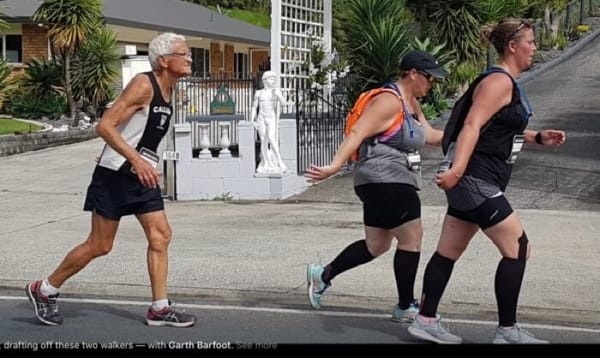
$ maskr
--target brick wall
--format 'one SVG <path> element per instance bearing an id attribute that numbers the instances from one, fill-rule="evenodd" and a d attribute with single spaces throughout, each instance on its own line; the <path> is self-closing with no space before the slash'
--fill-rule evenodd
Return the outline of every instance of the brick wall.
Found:
<path id="1" fill-rule="evenodd" d="M 223 54 L 221 50 L 221 46 L 219 42 L 210 42 L 210 74 L 217 74 L 221 73 L 222 69 L 223 58 Z"/>
<path id="2" fill-rule="evenodd" d="M 47 29 L 43 27 L 40 27 L 35 24 L 23 24 L 22 29 L 23 63 L 25 63 L 33 58 L 44 59 L 48 59 L 48 42 Z"/>
<path id="3" fill-rule="evenodd" d="M 234 46 L 230 44 L 225 44 L 224 48 L 225 58 L 225 71 L 228 73 L 233 73 L 235 72 L 234 63 L 235 65 L 234 58 Z"/>
<path id="4" fill-rule="evenodd" d="M 252 54 L 251 61 L 251 72 L 254 73 L 258 73 L 259 71 L 259 65 L 268 60 L 269 57 L 267 49 L 263 51 L 255 50 L 250 53 Z"/>

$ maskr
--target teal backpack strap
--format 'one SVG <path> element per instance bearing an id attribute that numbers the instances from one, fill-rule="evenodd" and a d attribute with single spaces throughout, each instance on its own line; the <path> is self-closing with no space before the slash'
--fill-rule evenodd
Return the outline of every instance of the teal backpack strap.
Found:
<path id="1" fill-rule="evenodd" d="M 510 77 L 513 84 L 517 90 L 522 104 L 525 109 L 526 113 L 526 119 L 527 121 L 533 118 L 534 114 L 533 107 L 529 101 L 527 96 L 523 88 L 519 83 L 515 81 L 513 77 L 502 68 L 494 66 L 491 66 L 484 74 L 499 73 L 503 73 Z"/>

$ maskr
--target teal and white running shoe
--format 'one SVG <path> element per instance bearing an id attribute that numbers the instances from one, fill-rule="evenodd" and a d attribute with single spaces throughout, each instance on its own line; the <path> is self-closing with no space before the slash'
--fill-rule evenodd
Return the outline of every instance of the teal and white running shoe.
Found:
<path id="1" fill-rule="evenodd" d="M 307 267 L 307 291 L 309 299 L 311 306 L 315 309 L 320 309 L 321 305 L 320 300 L 325 291 L 329 286 L 322 280 L 322 276 L 324 269 L 322 266 L 315 264 L 309 264 Z"/>
<path id="2" fill-rule="evenodd" d="M 402 310 L 399 305 L 395 305 L 392 317 L 392 321 L 396 322 L 409 323 L 413 322 L 415 317 L 419 312 L 419 305 L 417 300 L 413 300 L 410 304 L 408 308 Z"/>

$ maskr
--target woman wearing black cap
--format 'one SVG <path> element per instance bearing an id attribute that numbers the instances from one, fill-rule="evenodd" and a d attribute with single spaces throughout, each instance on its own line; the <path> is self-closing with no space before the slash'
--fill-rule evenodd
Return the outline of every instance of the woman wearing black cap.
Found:
<path id="1" fill-rule="evenodd" d="M 363 203 L 363 212 L 365 239 L 359 240 L 346 247 L 332 262 L 325 266 L 310 264 L 307 270 L 308 294 L 311 305 L 316 309 L 320 308 L 322 295 L 330 285 L 333 278 L 345 271 L 370 261 L 389 250 L 393 239 L 397 238 L 397 248 L 394 259 L 394 270 L 400 302 L 394 307 L 393 321 L 411 322 L 418 311 L 418 304 L 414 298 L 414 283 L 419 261 L 422 235 L 421 206 L 417 191 L 421 187 L 420 157 L 417 151 L 426 144 L 441 145 L 442 132 L 431 127 L 425 117 L 417 99 L 425 96 L 432 87 L 434 80 L 442 78 L 447 74 L 431 54 L 421 51 L 411 51 L 404 56 L 400 64 L 401 74 L 399 79 L 387 85 L 390 91 L 380 93 L 369 102 L 348 136 L 344 139 L 331 163 L 323 167 L 311 166 L 305 174 L 312 183 L 323 180 L 338 172 L 355 151 L 359 149 L 359 159 L 354 168 L 354 185 L 356 193 Z M 394 133 L 382 139 L 381 135 L 391 127 L 398 113 L 405 113 L 401 127 Z"/>
<path id="2" fill-rule="evenodd" d="M 493 28 L 488 37 L 500 56 L 497 70 L 474 83 L 472 102 L 457 140 L 453 164 L 449 170 L 436 176 L 436 183 L 447 193 L 448 207 L 437 249 L 428 263 L 425 273 L 420 311 L 408 330 L 413 336 L 438 343 L 462 343 L 461 338 L 448 332 L 441 324 L 437 311 L 438 305 L 451 274 L 454 264 L 465 250 L 469 242 L 480 228 L 495 244 L 502 256 L 495 275 L 495 291 L 498 308 L 499 325 L 492 343 L 549 343 L 535 338 L 517 324 L 516 315 L 518 298 L 530 247 L 521 223 L 503 194 L 511 174 L 512 166 L 524 142 L 557 146 L 565 143 L 565 133 L 561 131 L 547 130 L 536 132 L 524 129 L 533 113 L 524 93 L 515 80 L 521 72 L 530 66 L 536 49 L 532 26 L 526 22 L 509 20 L 500 23 Z"/>

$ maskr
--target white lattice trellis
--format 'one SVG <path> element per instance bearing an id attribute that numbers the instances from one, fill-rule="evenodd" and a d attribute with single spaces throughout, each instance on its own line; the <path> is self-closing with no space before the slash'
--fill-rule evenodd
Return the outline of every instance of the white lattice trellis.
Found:
<path id="1" fill-rule="evenodd" d="M 303 69 L 303 65 L 306 64 L 312 47 L 312 41 L 321 40 L 327 50 L 331 50 L 332 0 L 271 0 L 271 70 L 280 74 L 281 82 L 281 89 L 284 96 L 294 101 L 294 92 L 298 85 L 302 88 L 308 88 L 308 74 Z M 289 112 L 292 108 L 286 108 L 283 112 Z"/>

